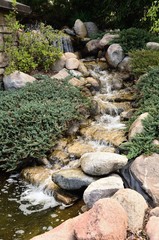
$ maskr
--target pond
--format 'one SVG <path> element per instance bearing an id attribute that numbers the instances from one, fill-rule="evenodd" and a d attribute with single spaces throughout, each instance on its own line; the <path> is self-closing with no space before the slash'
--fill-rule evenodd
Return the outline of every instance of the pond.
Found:
<path id="1" fill-rule="evenodd" d="M 82 201 L 77 202 L 74 206 L 68 207 L 58 204 L 53 197 L 45 194 L 38 188 L 27 183 L 20 179 L 18 174 L 7 176 L 1 173 L 0 176 L 0 236 L 0 240 L 28 240 L 33 237 L 57 226 L 64 221 L 79 214 L 80 214 L 80 210 L 83 203 Z"/>

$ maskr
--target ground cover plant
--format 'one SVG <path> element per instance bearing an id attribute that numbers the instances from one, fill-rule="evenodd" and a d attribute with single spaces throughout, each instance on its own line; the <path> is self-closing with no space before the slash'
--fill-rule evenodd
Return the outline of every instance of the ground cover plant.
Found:
<path id="1" fill-rule="evenodd" d="M 138 97 L 139 103 L 138 101 L 139 107 L 136 113 L 129 123 L 129 126 L 136 118 L 136 117 L 145 112 L 149 112 L 149 116 L 143 121 L 144 126 L 144 130 L 141 134 L 137 134 L 132 140 L 128 142 L 123 144 L 121 147 L 126 150 L 127 150 L 129 159 L 135 158 L 141 154 L 149 154 L 155 152 L 159 153 L 159 147 L 152 142 L 155 140 L 159 140 L 159 100 L 158 102 L 159 96 L 159 67 L 151 70 L 140 78 L 136 86 L 137 88 Z"/>
<path id="2" fill-rule="evenodd" d="M 30 158 L 42 158 L 46 153 L 55 143 L 58 137 L 64 133 L 70 123 L 75 120 L 79 120 L 83 118 L 85 113 L 85 110 L 89 108 L 89 100 L 81 94 L 80 90 L 68 84 L 67 80 L 62 82 L 45 77 L 45 80 L 36 81 L 32 84 L 29 84 L 25 87 L 19 90 L 5 91 L 1 92 L 0 99 L 1 104 L 0 107 L 0 168 L 9 171 L 16 169 L 19 166 L 24 163 Z"/>

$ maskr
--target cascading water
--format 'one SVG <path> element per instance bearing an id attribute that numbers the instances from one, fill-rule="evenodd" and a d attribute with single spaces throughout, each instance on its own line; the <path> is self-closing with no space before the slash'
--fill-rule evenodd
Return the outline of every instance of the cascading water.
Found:
<path id="1" fill-rule="evenodd" d="M 41 185 L 37 187 L 27 183 L 20 179 L 18 175 L 13 175 L 6 179 L 1 179 L 0 202 L 0 215 L 1 213 L 0 224 L 1 228 L 0 235 L 0 240 L 26 240 L 30 238 L 54 227 L 58 225 L 62 222 L 70 217 L 74 217 L 78 214 L 82 203 L 80 201 L 71 208 L 67 208 L 56 201 L 52 195 L 52 194 L 44 191 L 44 186 Z M 94 70 L 90 70 L 90 74 L 101 82 L 101 91 L 94 96 L 94 100 L 100 105 L 102 106 L 96 119 L 91 122 L 91 126 L 100 126 L 111 133 L 112 131 L 121 129 L 126 128 L 124 124 L 120 122 L 120 117 L 118 114 L 118 108 L 114 104 L 114 103 L 107 100 L 107 96 L 113 96 L 117 92 L 112 90 L 111 79 L 112 81 L 112 75 L 107 71 L 101 71 L 97 66 Z M 91 146 L 98 151 L 102 151 L 106 147 L 114 147 L 110 142 L 93 139 L 88 138 L 79 136 L 76 140 Z M 70 44 L 67 45 L 69 39 L 63 39 L 64 45 L 64 51 L 73 51 L 73 49 L 70 49 Z M 105 106 L 107 106 L 107 111 L 105 107 Z"/>

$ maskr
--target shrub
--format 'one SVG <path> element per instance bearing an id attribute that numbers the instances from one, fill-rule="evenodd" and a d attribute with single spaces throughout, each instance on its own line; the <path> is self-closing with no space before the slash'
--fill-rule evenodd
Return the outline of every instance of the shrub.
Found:
<path id="1" fill-rule="evenodd" d="M 159 101 L 158 103 L 159 95 L 159 68 L 155 68 L 150 71 L 145 75 L 138 81 L 137 85 L 139 100 L 139 104 L 140 106 L 137 112 L 136 111 L 136 116 L 130 121 L 132 122 L 138 116 L 142 113 L 147 112 L 149 113 L 149 115 L 143 122 L 144 127 L 144 131 L 140 134 L 137 134 L 131 141 L 126 143 L 120 147 L 128 151 L 128 158 L 131 159 L 141 154 L 149 154 L 155 152 L 159 153 L 159 147 L 158 147 L 153 144 L 153 140 L 155 139 L 159 140 Z"/>
<path id="2" fill-rule="evenodd" d="M 89 101 L 81 94 L 80 90 L 70 85 L 66 80 L 62 82 L 45 77 L 42 81 L 36 81 L 19 90 L 5 91 L 0 93 L 0 144 L 0 167 L 5 170 L 10 171 L 15 169 L 19 166 L 24 163 L 30 158 L 40 158 L 46 155 L 46 153 L 55 143 L 58 137 L 64 133 L 70 123 L 75 120 L 79 120 L 83 118 L 85 113 L 89 106 Z"/>
<path id="3" fill-rule="evenodd" d="M 19 36 L 17 40 L 17 31 L 20 26 L 18 23 L 13 21 L 13 25 L 9 26 L 12 32 L 12 36 L 9 35 L 5 37 L 5 51 L 8 57 L 9 61 L 9 65 L 6 69 L 5 74 L 9 74 L 16 70 L 22 71 L 28 73 L 35 69 L 41 70 L 48 71 L 56 60 L 61 56 L 61 41 L 62 33 L 57 31 L 53 30 L 51 26 L 45 26 L 42 22 L 39 26 L 38 30 L 30 31 L 26 31 L 19 32 Z M 7 21 L 11 20 L 13 19 L 12 15 Z"/>
<path id="4" fill-rule="evenodd" d="M 137 77 L 141 75 L 146 73 L 149 70 L 154 67 L 159 66 L 159 51 L 155 50 L 135 50 L 137 51 L 133 51 L 130 53 L 129 54 L 132 59 L 131 61 L 132 69 L 133 72 Z"/>
<path id="5" fill-rule="evenodd" d="M 155 35 L 150 33 L 143 29 L 133 28 L 128 28 L 130 29 L 125 29 L 120 32 L 119 34 L 119 38 L 112 41 L 112 43 L 119 43 L 122 47 L 125 53 L 127 53 L 132 50 L 141 49 L 145 48 L 146 43 L 150 41 L 155 41 L 159 42 L 159 37 L 158 37 Z"/>

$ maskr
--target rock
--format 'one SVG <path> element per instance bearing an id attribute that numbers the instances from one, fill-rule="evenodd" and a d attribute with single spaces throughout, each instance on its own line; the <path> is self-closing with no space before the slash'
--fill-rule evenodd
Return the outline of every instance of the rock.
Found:
<path id="1" fill-rule="evenodd" d="M 101 49 L 100 45 L 99 44 L 99 40 L 97 39 L 93 39 L 95 40 L 90 40 L 86 45 L 86 49 L 88 52 L 88 53 L 92 52 L 97 53 L 99 49 Z"/>
<path id="2" fill-rule="evenodd" d="M 65 67 L 66 59 L 65 55 L 63 54 L 60 58 L 60 59 L 56 61 L 52 67 L 52 70 L 56 72 L 58 72 L 64 68 Z"/>
<path id="3" fill-rule="evenodd" d="M 141 114 L 132 124 L 129 130 L 128 139 L 130 140 L 135 137 L 136 134 L 139 134 L 143 132 L 144 128 L 142 120 L 145 120 L 148 116 L 149 115 L 147 111 L 146 113 Z"/>
<path id="4" fill-rule="evenodd" d="M 0 68 L 0 75 L 3 75 L 5 71 L 5 69 L 4 68 Z"/>
<path id="5" fill-rule="evenodd" d="M 75 202 L 78 198 L 75 196 L 71 194 L 61 190 L 51 179 L 52 175 L 55 171 L 51 169 L 45 168 L 47 167 L 38 166 L 36 167 L 29 167 L 22 170 L 21 175 L 26 181 L 36 186 L 40 186 L 43 191 L 51 192 L 50 193 L 54 196 L 56 200 L 61 202 L 67 205 L 69 205 Z"/>
<path id="6" fill-rule="evenodd" d="M 148 42 L 146 45 L 147 48 L 151 50 L 159 50 L 159 43 L 155 42 Z"/>
<path id="7" fill-rule="evenodd" d="M 119 71 L 124 72 L 128 72 L 129 74 L 132 70 L 131 65 L 131 58 L 127 56 L 120 62 L 122 63 L 119 63 L 118 67 Z"/>
<path id="8" fill-rule="evenodd" d="M 92 239 L 101 240 L 116 240 L 116 239 L 120 240 L 124 240 L 126 237 L 127 220 L 127 216 L 125 211 L 118 202 L 112 199 L 102 199 L 95 203 L 92 209 L 72 219 L 70 219 L 50 231 L 35 237 L 30 240 L 76 240 L 74 239 L 81 240 L 94 240 Z"/>
<path id="9" fill-rule="evenodd" d="M 122 206 L 125 210 L 127 214 L 128 218 L 128 228 L 134 233 L 140 229 L 142 229 L 144 218 L 145 212 L 148 207 L 148 206 L 144 198 L 137 192 L 133 190 L 129 189 L 119 189 L 112 197 L 112 198 L 118 201 Z"/>
<path id="10" fill-rule="evenodd" d="M 8 59 L 5 53 L 4 52 L 0 52 L 0 68 L 3 68 L 7 66 L 8 64 Z"/>
<path id="11" fill-rule="evenodd" d="M 151 196 L 154 202 L 154 204 L 159 205 L 159 154 L 154 153 L 153 155 L 147 156 L 142 155 L 136 158 L 132 164 L 131 167 L 131 171 L 136 178 L 141 182 L 142 186 L 147 193 L 147 194 Z"/>
<path id="12" fill-rule="evenodd" d="M 64 54 L 64 55 L 66 59 L 75 58 L 77 59 L 78 58 L 76 54 L 71 52 L 67 52 L 65 53 Z"/>
<path id="13" fill-rule="evenodd" d="M 63 69 L 61 70 L 56 74 L 51 77 L 53 79 L 63 80 L 64 79 L 70 76 L 70 75 L 67 71 L 66 69 Z"/>
<path id="14" fill-rule="evenodd" d="M 66 59 L 66 68 L 69 70 L 78 69 L 80 63 L 78 59 L 74 58 L 68 58 L 70 59 Z"/>
<path id="15" fill-rule="evenodd" d="M 123 121 L 128 120 L 133 116 L 133 115 L 135 111 L 134 109 L 131 109 L 127 111 L 124 111 L 120 114 L 121 120 L 125 120 Z"/>
<path id="16" fill-rule="evenodd" d="M 114 34 L 106 33 L 99 42 L 99 43 L 102 48 L 109 44 L 110 42 L 116 38 L 120 37 L 119 36 L 118 34 Z"/>
<path id="17" fill-rule="evenodd" d="M 79 218 L 72 218 L 74 219 L 70 219 L 61 224 L 57 227 L 45 233 L 32 238 L 31 240 L 75 240 L 74 233 L 74 229 L 77 223 L 78 219 Z"/>
<path id="18" fill-rule="evenodd" d="M 87 36 L 89 37 L 93 37 L 92 36 L 97 34 L 98 33 L 98 29 L 97 25 L 93 22 L 84 22 L 87 32 Z"/>
<path id="19" fill-rule="evenodd" d="M 151 216 L 146 226 L 146 232 L 148 236 L 150 239 L 151 240 L 158 240 L 159 238 L 159 217 L 152 216 L 152 218 Z"/>
<path id="20" fill-rule="evenodd" d="M 88 71 L 84 64 L 81 62 L 80 63 L 78 68 L 78 72 L 79 70 L 83 75 L 84 77 L 88 77 L 89 76 L 89 72 Z"/>
<path id="21" fill-rule="evenodd" d="M 80 87 L 85 85 L 86 83 L 87 82 L 83 79 L 78 79 L 74 77 L 75 78 L 70 79 L 68 82 L 72 85 L 76 87 Z"/>
<path id="22" fill-rule="evenodd" d="M 78 224 L 76 225 L 75 232 L 75 239 L 82 240 L 123 240 L 126 238 L 127 220 L 127 216 L 124 209 L 121 206 L 118 202 L 112 199 L 105 198 L 105 199 L 98 200 L 94 205 L 92 209 L 82 214 L 78 217 Z"/>
<path id="23" fill-rule="evenodd" d="M 82 188 L 86 187 L 91 183 L 97 179 L 89 176 L 88 176 L 79 169 L 67 169 L 65 170 L 61 170 L 53 174 L 52 177 L 53 182 L 54 182 L 63 189 L 68 190 L 78 190 Z"/>
<path id="24" fill-rule="evenodd" d="M 83 155 L 82 156 L 80 160 L 81 160 L 81 167 L 83 171 L 87 174 L 97 176 L 99 176 L 111 173 L 112 172 L 114 172 L 120 169 L 124 166 L 125 166 L 128 161 L 127 157 L 119 154 L 114 153 L 100 152 L 96 152 L 92 153 L 86 153 Z"/>
<path id="25" fill-rule="evenodd" d="M 109 65 L 115 68 L 117 67 L 120 62 L 121 64 L 121 60 L 122 61 L 124 57 L 124 53 L 122 47 L 118 44 L 112 44 L 112 46 L 111 44 L 107 50 L 106 55 L 106 60 L 107 60 Z"/>
<path id="26" fill-rule="evenodd" d="M 94 87 L 96 88 L 97 87 L 98 89 L 99 85 L 99 84 L 97 80 L 91 77 L 87 77 L 86 79 L 87 83 L 89 83 Z"/>
<path id="27" fill-rule="evenodd" d="M 69 70 L 69 74 L 74 77 L 81 78 L 79 77 L 83 77 L 83 75 L 80 71 L 76 70 Z"/>
<path id="28" fill-rule="evenodd" d="M 108 95 L 106 99 L 109 101 L 114 102 L 120 102 L 131 101 L 135 100 L 135 92 L 133 90 L 127 89 L 122 89 L 118 91 L 117 91 L 113 94 L 112 95 Z"/>
<path id="29" fill-rule="evenodd" d="M 159 207 L 157 207 L 153 208 L 150 212 L 150 216 L 154 216 L 159 217 Z"/>
<path id="30" fill-rule="evenodd" d="M 102 198 L 106 198 L 111 197 L 114 193 L 120 189 L 124 188 L 122 179 L 119 175 L 115 174 L 104 178 L 102 178 L 92 183 L 88 186 L 84 192 L 83 199 L 88 208 L 91 208 L 96 201 Z"/>
<path id="31" fill-rule="evenodd" d="M 76 34 L 81 38 L 85 38 L 87 35 L 87 31 L 84 23 L 79 19 L 78 18 L 75 22 L 74 27 L 73 27 Z"/>
<path id="32" fill-rule="evenodd" d="M 36 79 L 33 77 L 29 75 L 19 71 L 16 71 L 11 74 L 6 76 L 4 76 L 3 81 L 5 89 L 5 90 L 14 89 L 18 89 L 23 87 L 28 83 L 33 83 Z"/>
<path id="33" fill-rule="evenodd" d="M 90 126 L 81 128 L 80 133 L 85 137 L 94 140 L 107 142 L 112 144 L 116 146 L 119 146 L 122 142 L 126 141 L 125 132 L 122 130 L 112 130 L 112 128 L 110 132 L 108 128 L 107 130 L 104 126 L 96 125 L 92 125 Z"/>

